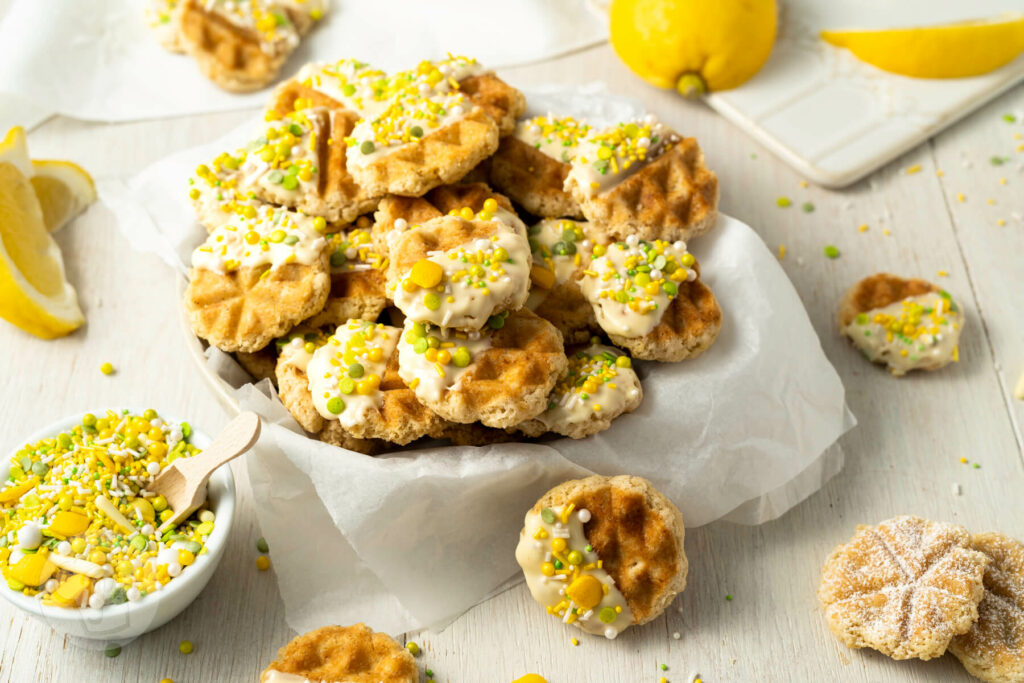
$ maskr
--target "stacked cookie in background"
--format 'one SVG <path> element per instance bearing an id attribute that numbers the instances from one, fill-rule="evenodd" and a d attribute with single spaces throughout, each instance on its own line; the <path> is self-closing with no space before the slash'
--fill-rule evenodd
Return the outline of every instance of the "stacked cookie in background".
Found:
<path id="1" fill-rule="evenodd" d="M 895 659 L 932 659 L 951 651 L 972 675 L 991 683 L 1018 683 L 1024 680 L 1024 544 L 998 533 L 970 534 L 964 527 L 901 515 L 874 526 L 859 525 L 853 539 L 835 549 L 826 562 L 818 593 L 830 628 L 849 648 L 871 647 Z"/>
<path id="2" fill-rule="evenodd" d="M 370 454 L 430 436 L 461 444 L 483 444 L 552 432 L 578 439 L 597 432 L 641 403 L 642 391 L 631 357 L 670 363 L 698 355 L 715 341 L 722 314 L 685 242 L 714 226 L 719 189 L 694 140 L 682 138 L 652 117 L 601 128 L 564 118 L 518 120 L 526 109 L 523 95 L 471 58 L 451 57 L 390 75 L 356 59 L 308 66 L 276 89 L 262 125 L 245 146 L 198 166 L 188 194 L 209 238 L 196 249 L 185 303 L 195 334 L 237 358 L 254 376 L 276 382 L 282 401 L 305 430 L 324 441 Z"/>

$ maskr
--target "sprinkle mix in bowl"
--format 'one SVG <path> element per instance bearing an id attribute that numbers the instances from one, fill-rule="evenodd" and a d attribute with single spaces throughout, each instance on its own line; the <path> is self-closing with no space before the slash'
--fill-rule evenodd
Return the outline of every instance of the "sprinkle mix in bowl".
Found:
<path id="1" fill-rule="evenodd" d="M 206 544 L 218 521 L 206 504 L 183 523 L 158 533 L 157 529 L 172 513 L 164 499 L 145 488 L 174 459 L 196 455 L 200 450 L 190 443 L 192 431 L 188 423 L 168 423 L 151 409 L 141 414 L 109 411 L 100 417 L 87 413 L 76 426 L 24 447 L 12 455 L 9 476 L 0 489 L 0 568 L 8 588 L 52 606 L 71 608 L 93 607 L 139 601 L 163 588 L 207 552 Z"/>

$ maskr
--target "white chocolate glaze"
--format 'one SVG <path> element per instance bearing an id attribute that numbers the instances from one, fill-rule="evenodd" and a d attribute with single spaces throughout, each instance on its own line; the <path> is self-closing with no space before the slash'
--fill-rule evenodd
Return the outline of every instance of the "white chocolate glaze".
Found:
<path id="1" fill-rule="evenodd" d="M 382 396 L 379 386 L 389 360 L 397 344 L 401 329 L 361 320 L 350 320 L 340 326 L 324 345 L 315 351 L 307 366 L 307 374 L 312 400 L 318 412 L 326 419 L 339 420 L 344 428 L 363 423 L 368 413 L 380 407 Z"/>
<path id="2" fill-rule="evenodd" d="M 460 332 L 427 324 L 417 323 L 407 318 L 401 340 L 398 345 L 399 353 L 399 375 L 422 402 L 439 402 L 447 391 L 458 391 L 462 377 L 472 368 L 479 355 L 491 347 L 491 331 L 487 329 L 480 331 Z"/>
<path id="3" fill-rule="evenodd" d="M 592 127 L 571 117 L 538 116 L 519 121 L 514 132 L 515 137 L 553 159 L 562 163 L 570 163 L 575 156 L 580 142 L 590 133 Z"/>
<path id="4" fill-rule="evenodd" d="M 627 603 L 611 577 L 602 567 L 601 560 L 589 545 L 583 530 L 584 519 L 590 520 L 590 511 L 575 510 L 571 504 L 527 513 L 516 552 L 516 558 L 523 571 L 527 585 L 535 600 L 546 607 L 548 613 L 589 633 L 612 639 L 633 623 L 633 617 Z M 571 564 L 570 553 L 578 553 L 579 564 Z"/>
<path id="5" fill-rule="evenodd" d="M 313 219 L 293 211 L 266 206 L 251 219 L 237 214 L 231 223 L 216 228 L 192 254 L 192 267 L 221 273 L 233 271 L 243 267 L 254 267 L 267 264 L 274 268 L 293 263 L 310 265 L 320 258 L 326 245 L 325 239 L 315 228 Z"/>
<path id="6" fill-rule="evenodd" d="M 573 425 L 585 422 L 595 414 L 616 416 L 622 413 L 628 405 L 642 395 L 641 385 L 628 356 L 615 348 L 594 343 L 588 348 L 569 354 L 569 366 L 566 376 L 556 385 L 549 398 L 548 409 L 536 417 L 551 430 L 563 434 Z"/>
<path id="7" fill-rule="evenodd" d="M 570 190 L 574 185 L 587 198 L 611 189 L 631 175 L 660 156 L 678 141 L 678 136 L 651 114 L 642 120 L 620 123 L 613 127 L 599 131 L 594 131 L 584 140 L 579 143 L 576 154 L 572 160 L 572 167 L 566 179 L 565 189 Z"/>
<path id="8" fill-rule="evenodd" d="M 692 267 L 695 261 L 683 242 L 670 243 L 660 240 L 652 242 L 641 241 L 632 235 L 624 242 L 595 246 L 593 256 L 580 281 L 581 290 L 593 306 L 597 322 L 607 333 L 629 338 L 643 337 L 657 326 L 669 304 L 678 294 L 679 283 L 696 279 L 697 272 Z"/>
<path id="9" fill-rule="evenodd" d="M 963 312 L 946 292 L 930 292 L 922 295 L 914 296 L 858 315 L 842 330 L 870 361 L 885 363 L 892 374 L 898 376 L 915 369 L 935 369 L 959 360 L 958 343 L 964 320 Z"/>
<path id="10" fill-rule="evenodd" d="M 574 278 L 581 268 L 584 254 L 588 254 L 592 245 L 587 238 L 586 231 L 588 226 L 587 222 L 564 219 L 549 219 L 541 220 L 529 229 L 530 245 L 534 263 L 546 267 L 554 273 L 554 285 L 560 285 Z"/>

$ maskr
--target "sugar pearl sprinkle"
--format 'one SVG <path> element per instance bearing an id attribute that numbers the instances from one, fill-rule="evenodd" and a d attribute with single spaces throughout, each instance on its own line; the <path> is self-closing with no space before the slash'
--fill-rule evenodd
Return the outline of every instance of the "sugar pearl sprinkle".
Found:
<path id="1" fill-rule="evenodd" d="M 88 413 L 73 428 L 19 449 L 11 459 L 10 475 L 0 491 L 0 567 L 9 589 L 34 597 L 44 604 L 68 608 L 101 608 L 107 605 L 138 601 L 166 586 L 206 552 L 206 542 L 215 527 L 215 514 L 204 507 L 185 521 L 159 534 L 156 528 L 174 514 L 163 497 L 146 490 L 155 477 L 172 461 L 200 453 L 190 442 L 191 426 L 166 422 L 150 409 L 140 415 L 110 411 L 100 417 Z"/>
<path id="2" fill-rule="evenodd" d="M 366 228 L 357 228 L 347 233 L 339 232 L 327 237 L 330 265 L 333 272 L 349 272 L 373 269 L 383 271 L 388 268 L 388 259 L 375 250 L 372 244 L 370 230 Z"/>
<path id="3" fill-rule="evenodd" d="M 215 229 L 203 244 L 193 252 L 192 265 L 197 268 L 203 268 L 217 272 L 232 272 L 244 266 L 252 267 L 269 264 L 271 269 L 294 263 L 309 264 L 321 255 L 325 241 L 319 230 L 325 225 L 322 218 L 311 218 L 292 211 L 267 206 L 236 215 L 231 222 Z M 267 270 L 260 277 L 265 277 L 271 270 Z"/>
<path id="4" fill-rule="evenodd" d="M 596 346 L 600 339 L 594 338 L 590 349 L 580 350 L 570 356 L 568 370 L 566 374 L 556 385 L 549 398 L 548 411 L 553 410 L 560 406 L 571 409 L 578 404 L 587 407 L 590 411 L 599 412 L 608 407 L 597 403 L 592 400 L 600 388 L 604 387 L 615 393 L 631 387 L 632 383 L 622 388 L 617 381 L 620 370 L 632 368 L 632 362 L 629 356 L 615 354 L 607 347 Z M 584 523 L 590 520 L 590 512 L 582 509 L 579 516 Z M 624 402 L 624 396 L 620 400 Z"/>
<path id="5" fill-rule="evenodd" d="M 370 407 L 379 405 L 381 380 L 397 339 L 398 330 L 376 323 L 359 320 L 350 320 L 337 329 L 324 346 L 316 350 L 308 368 L 311 392 L 318 411 L 327 419 L 342 419 L 344 425 L 361 418 L 360 413 Z"/>

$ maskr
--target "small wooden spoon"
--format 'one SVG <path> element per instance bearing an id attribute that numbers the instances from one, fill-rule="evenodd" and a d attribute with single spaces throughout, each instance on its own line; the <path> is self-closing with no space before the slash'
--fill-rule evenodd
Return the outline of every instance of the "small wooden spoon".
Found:
<path id="1" fill-rule="evenodd" d="M 242 412 L 225 427 L 209 446 L 196 456 L 179 458 L 161 472 L 147 489 L 163 496 L 174 514 L 157 529 L 160 533 L 182 521 L 198 508 L 206 499 L 207 482 L 214 471 L 222 465 L 249 450 L 259 438 L 261 431 L 261 423 L 258 416 L 251 412 Z"/>

